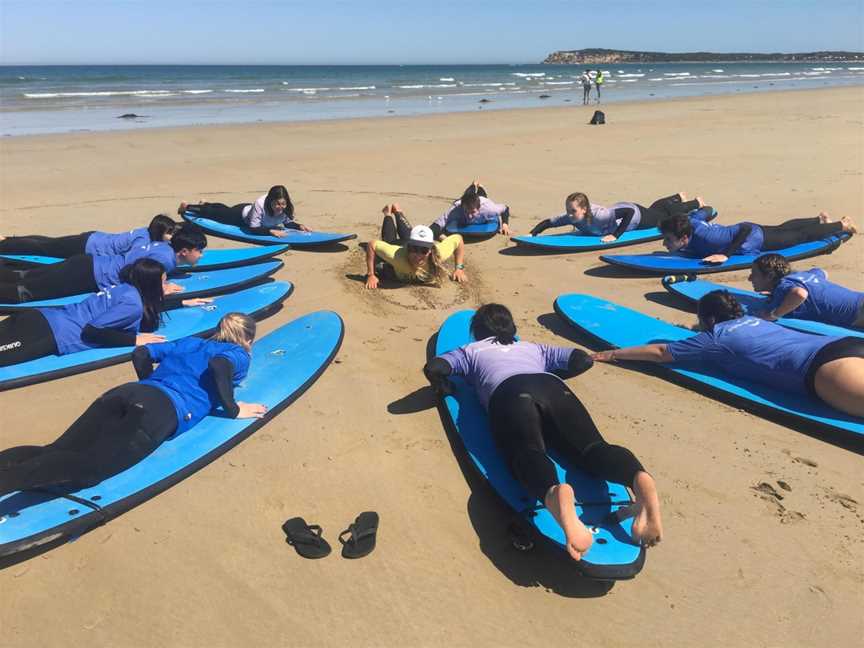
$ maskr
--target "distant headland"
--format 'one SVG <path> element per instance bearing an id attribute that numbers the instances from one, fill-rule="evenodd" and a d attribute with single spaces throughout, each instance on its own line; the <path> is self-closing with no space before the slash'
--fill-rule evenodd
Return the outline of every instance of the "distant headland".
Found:
<path id="1" fill-rule="evenodd" d="M 676 53 L 589 48 L 585 49 L 554 52 L 545 58 L 542 64 L 599 64 L 622 63 L 720 63 L 737 62 L 782 63 L 860 62 L 864 61 L 864 52 L 838 51 L 824 51 L 800 53 L 732 53 L 688 52 Z"/>

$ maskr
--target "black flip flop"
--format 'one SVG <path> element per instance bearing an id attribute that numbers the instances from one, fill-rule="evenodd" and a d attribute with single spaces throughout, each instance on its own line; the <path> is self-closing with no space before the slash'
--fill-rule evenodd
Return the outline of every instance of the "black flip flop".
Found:
<path id="1" fill-rule="evenodd" d="M 286 535 L 286 542 L 294 547 L 298 554 L 305 558 L 312 559 L 322 558 L 330 554 L 331 548 L 329 544 L 322 536 L 322 528 L 318 525 L 308 525 L 302 517 L 296 517 L 288 520 L 281 526 Z"/>
<path id="2" fill-rule="evenodd" d="M 360 514 L 350 526 L 339 535 L 339 541 L 343 544 L 342 557 L 352 559 L 361 558 L 372 552 L 376 545 L 376 537 L 379 521 L 379 515 L 373 511 L 368 511 Z M 346 540 L 342 537 L 346 535 L 350 536 Z"/>

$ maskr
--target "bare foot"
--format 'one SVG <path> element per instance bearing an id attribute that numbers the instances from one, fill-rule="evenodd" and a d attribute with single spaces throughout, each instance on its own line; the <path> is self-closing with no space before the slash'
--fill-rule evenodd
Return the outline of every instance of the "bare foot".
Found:
<path id="1" fill-rule="evenodd" d="M 857 234 L 858 230 L 856 225 L 852 219 L 847 216 L 841 218 L 841 222 L 843 229 L 843 231 L 852 234 Z"/>
<path id="2" fill-rule="evenodd" d="M 593 544 L 593 536 L 577 516 L 575 508 L 575 494 L 571 486 L 565 483 L 552 487 L 547 493 L 545 499 L 546 507 L 565 532 L 567 543 L 566 549 L 574 560 L 580 560 Z"/>
<path id="3" fill-rule="evenodd" d="M 398 203 L 393 203 L 390 205 L 391 211 L 394 214 L 403 212 L 402 211 L 402 210 Z"/>
<path id="4" fill-rule="evenodd" d="M 820 211 L 818 215 L 819 221 L 820 223 L 825 224 L 832 222 L 832 220 L 828 212 L 824 211 Z"/>
<path id="5" fill-rule="evenodd" d="M 681 202 L 687 202 L 687 197 L 686 193 L 682 191 L 683 192 L 678 192 L 677 196 L 678 195 Z"/>
<path id="6" fill-rule="evenodd" d="M 699 207 L 700 208 L 704 207 L 705 203 L 702 197 L 700 196 L 696 196 L 695 200 L 696 200 Z"/>
<path id="7" fill-rule="evenodd" d="M 181 202 L 178 207 L 177 210 L 177 214 L 181 216 L 187 211 L 188 203 L 184 202 Z"/>
<path id="8" fill-rule="evenodd" d="M 392 205 L 387 204 L 389 205 L 385 205 L 382 209 L 382 213 L 386 215 L 390 215 L 393 213 L 392 206 Z"/>
<path id="9" fill-rule="evenodd" d="M 633 488 L 636 499 L 636 503 L 633 510 L 634 516 L 631 533 L 634 540 L 638 543 L 650 547 L 655 545 L 662 540 L 662 523 L 660 511 L 659 499 L 656 489 L 656 484 L 651 476 L 647 472 L 641 471 L 635 476 Z"/>

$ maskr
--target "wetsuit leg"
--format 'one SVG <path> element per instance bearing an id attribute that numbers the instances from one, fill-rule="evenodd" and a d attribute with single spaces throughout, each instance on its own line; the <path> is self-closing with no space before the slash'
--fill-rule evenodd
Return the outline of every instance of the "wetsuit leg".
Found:
<path id="1" fill-rule="evenodd" d="M 56 343 L 51 329 L 42 313 L 36 309 L 32 309 L 12 314 L 0 323 L 0 368 L 12 365 L 57 353 Z"/>
<path id="2" fill-rule="evenodd" d="M 177 422 L 172 401 L 158 388 L 138 383 L 131 383 L 112 389 L 94 402 L 58 440 L 36 451 L 31 445 L 0 451 L 0 494 L 18 490 L 62 486 L 79 488 L 93 485 L 132 466 L 152 452 L 176 430 Z"/>
<path id="3" fill-rule="evenodd" d="M 9 281 L 4 274 L 0 285 L 0 302 L 17 303 L 49 299 L 98 291 L 93 272 L 93 257 L 87 254 L 74 256 L 60 263 L 18 272 L 18 281 Z"/>
<path id="4" fill-rule="evenodd" d="M 389 244 L 396 245 L 400 244 L 397 227 L 392 216 L 388 215 L 385 215 L 382 223 L 381 232 L 381 240 Z"/>
<path id="5" fill-rule="evenodd" d="M 487 193 L 484 187 L 481 186 L 477 188 L 477 195 L 483 197 L 488 197 Z M 469 191 L 473 189 L 474 185 L 473 183 L 463 191 L 463 195 Z"/>
<path id="6" fill-rule="evenodd" d="M 60 237 L 51 237 L 35 235 L 31 236 L 15 236 L 6 238 L 0 242 L 0 254 L 31 255 L 65 258 L 84 253 L 87 240 L 93 232 L 92 231 L 79 234 Z"/>
<path id="7" fill-rule="evenodd" d="M 700 207 L 697 200 L 692 200 L 683 202 L 678 194 L 657 199 L 647 208 L 640 206 L 641 215 L 639 229 L 644 229 L 658 226 L 660 222 L 669 218 L 682 214 L 686 214 Z"/>
<path id="8" fill-rule="evenodd" d="M 813 218 L 795 219 L 776 226 L 759 225 L 763 232 L 763 243 L 762 250 L 768 251 L 780 249 L 824 238 L 841 233 L 844 226 L 840 222 L 824 223 L 819 222 L 818 216 Z"/>
<path id="9" fill-rule="evenodd" d="M 191 205 L 188 209 L 196 208 L 193 210 L 202 217 L 222 223 L 242 227 L 246 225 L 243 219 L 243 209 L 251 203 L 243 203 L 230 207 L 221 203 L 202 203 L 199 205 Z"/>
<path id="10" fill-rule="evenodd" d="M 412 228 L 411 224 L 404 215 L 404 212 L 396 212 L 394 216 L 398 238 L 400 242 L 407 243 L 410 238 L 410 233 Z"/>

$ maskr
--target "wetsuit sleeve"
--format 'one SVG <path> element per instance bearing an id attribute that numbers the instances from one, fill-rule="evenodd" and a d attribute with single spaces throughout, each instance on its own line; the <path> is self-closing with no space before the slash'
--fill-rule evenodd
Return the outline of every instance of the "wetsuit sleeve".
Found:
<path id="1" fill-rule="evenodd" d="M 234 397 L 234 384 L 233 377 L 235 373 L 235 368 L 231 360 L 224 355 L 219 355 L 210 359 L 208 366 L 212 376 L 216 389 L 217 396 L 223 409 L 230 418 L 236 418 L 240 410 L 238 405 Z"/>
<path id="2" fill-rule="evenodd" d="M 619 221 L 617 227 L 611 234 L 617 238 L 618 238 L 625 232 L 626 232 L 635 214 L 635 210 L 630 207 L 614 208 L 614 218 Z"/>
<path id="3" fill-rule="evenodd" d="M 82 329 L 81 338 L 84 342 L 94 346 L 109 347 L 115 347 L 134 346 L 136 339 L 136 332 L 120 330 L 113 328 L 98 328 L 92 324 L 88 324 Z"/>
<path id="4" fill-rule="evenodd" d="M 580 349 L 573 349 L 568 360 L 567 373 L 571 376 L 577 376 L 591 369 L 593 365 L 593 360 L 590 355 Z"/>
<path id="5" fill-rule="evenodd" d="M 735 254 L 750 234 L 752 230 L 752 225 L 748 223 L 740 223 L 738 230 L 731 242 L 719 253 L 728 257 Z"/>
<path id="6" fill-rule="evenodd" d="M 443 232 L 443 227 L 436 222 L 430 225 L 430 229 L 431 229 L 433 234 L 433 238 L 437 240 Z"/>
<path id="7" fill-rule="evenodd" d="M 712 220 L 717 215 L 702 208 L 700 208 L 689 212 L 688 217 L 690 219 L 704 222 L 708 222 Z"/>
<path id="8" fill-rule="evenodd" d="M 500 217 L 502 223 L 505 224 L 509 224 L 509 217 L 510 215 L 509 208 L 510 207 L 505 205 L 505 209 L 501 212 Z"/>
<path id="9" fill-rule="evenodd" d="M 448 361 L 441 357 L 435 357 L 426 364 L 423 369 L 424 374 L 432 387 L 437 393 L 441 394 L 448 395 L 453 393 L 452 387 L 446 377 L 452 373 L 452 368 Z"/>
<path id="10" fill-rule="evenodd" d="M 546 219 L 543 220 L 534 227 L 529 233 L 533 236 L 537 236 L 544 231 L 552 226 L 552 219 Z"/>
<path id="11" fill-rule="evenodd" d="M 147 379 L 153 372 L 153 360 L 147 346 L 141 346 L 134 349 L 132 356 L 133 367 L 139 380 Z"/>

